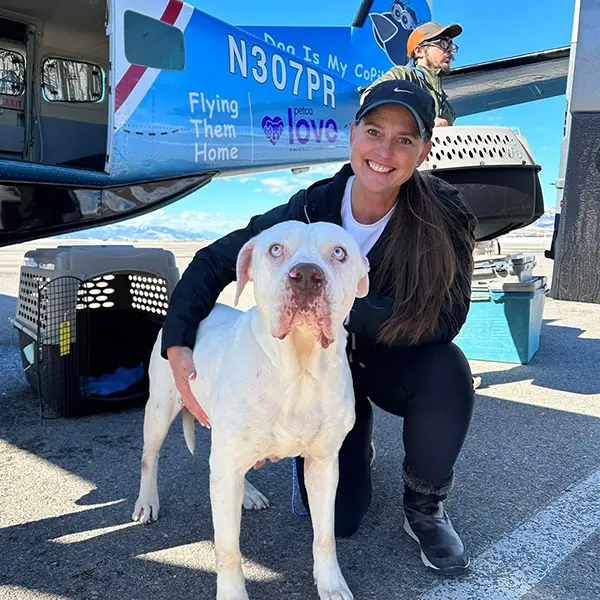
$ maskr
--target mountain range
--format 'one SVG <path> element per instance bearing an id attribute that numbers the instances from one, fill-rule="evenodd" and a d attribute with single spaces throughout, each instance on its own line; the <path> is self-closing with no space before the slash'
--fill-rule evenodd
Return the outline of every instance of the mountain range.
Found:
<path id="1" fill-rule="evenodd" d="M 89 239 L 103 241 L 126 241 L 149 240 L 161 240 L 165 241 L 209 239 L 214 239 L 222 236 L 223 234 L 208 230 L 195 230 L 192 232 L 177 228 L 172 227 L 150 226 L 141 226 L 131 225 L 125 222 L 92 229 L 65 234 L 56 237 L 57 239 L 64 240 L 78 240 Z"/>
<path id="2" fill-rule="evenodd" d="M 528 227 L 534 228 L 554 229 L 554 222 L 556 213 L 556 209 L 547 209 L 538 220 Z"/>
<path id="3" fill-rule="evenodd" d="M 108 241 L 125 241 L 148 240 L 177 241 L 208 239 L 214 239 L 222 236 L 224 232 L 218 232 L 207 229 L 194 228 L 193 231 L 171 226 L 158 226 L 154 224 L 135 224 L 125 221 L 125 222 L 57 236 L 58 240 L 79 240 L 86 239 Z M 520 237 L 530 235 L 538 236 L 543 235 L 551 235 L 554 225 L 556 209 L 549 209 L 535 222 L 529 226 L 518 230 L 508 235 Z"/>

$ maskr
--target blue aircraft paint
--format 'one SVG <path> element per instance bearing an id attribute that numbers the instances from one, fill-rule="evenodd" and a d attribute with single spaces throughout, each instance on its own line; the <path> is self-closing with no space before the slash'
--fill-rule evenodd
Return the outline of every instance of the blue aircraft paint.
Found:
<path id="1" fill-rule="evenodd" d="M 420 22 L 431 18 L 427 0 L 394 1 L 376 0 L 363 28 L 236 28 L 189 6 L 183 7 L 192 15 L 184 29 L 185 49 L 185 68 L 181 71 L 160 71 L 148 90 L 139 92 L 140 100 L 123 122 L 116 122 L 110 153 L 109 173 L 0 160 L 0 179 L 7 181 L 30 181 L 104 187 L 193 175 L 214 171 L 229 174 L 283 167 L 346 160 L 349 149 L 349 129 L 359 102 L 358 87 L 369 83 L 391 66 L 390 55 L 395 56 L 409 34 L 398 23 L 395 38 L 381 28 L 382 20 L 393 18 L 393 4 L 412 9 Z M 170 0 L 165 12 L 172 9 L 175 0 Z"/>
<path id="2" fill-rule="evenodd" d="M 406 43 L 414 27 L 431 19 L 431 10 L 427 0 L 375 0 L 366 21 L 362 27 L 345 27 L 239 26 L 243 29 L 256 35 L 279 50 L 288 52 L 318 67 L 332 72 L 357 86 L 367 85 L 379 77 L 394 65 L 407 64 Z"/>
<path id="3" fill-rule="evenodd" d="M 358 94 L 353 84 L 273 46 L 240 29 L 236 29 L 196 10 L 186 30 L 186 66 L 184 72 L 162 71 L 149 91 L 123 127 L 114 135 L 115 155 L 112 173 L 115 177 L 127 177 L 133 168 L 136 176 L 157 177 L 192 174 L 204 170 L 216 170 L 226 173 L 260 168 L 343 160 L 348 156 L 349 129 L 358 105 Z M 160 124 L 155 116 L 161 115 Z"/>

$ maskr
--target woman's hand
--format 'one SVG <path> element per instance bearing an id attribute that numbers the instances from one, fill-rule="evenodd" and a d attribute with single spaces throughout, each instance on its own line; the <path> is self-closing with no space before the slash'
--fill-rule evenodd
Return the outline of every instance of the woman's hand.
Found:
<path id="1" fill-rule="evenodd" d="M 437 117 L 435 119 L 435 127 L 438 127 L 449 126 L 449 124 L 447 120 L 443 118 Z"/>
<path id="2" fill-rule="evenodd" d="M 167 355 L 172 371 L 174 375 L 177 389 L 181 395 L 184 405 L 203 426 L 210 428 L 210 421 L 207 415 L 198 402 L 191 390 L 189 381 L 195 379 L 196 373 L 193 361 L 193 354 L 190 348 L 182 346 L 173 346 L 167 349 Z"/>

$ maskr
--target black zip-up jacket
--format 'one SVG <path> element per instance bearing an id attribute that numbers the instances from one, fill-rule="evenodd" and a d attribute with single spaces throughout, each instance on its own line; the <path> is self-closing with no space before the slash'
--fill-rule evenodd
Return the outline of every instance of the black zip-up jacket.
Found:
<path id="1" fill-rule="evenodd" d="M 253 217 L 245 228 L 232 232 L 197 252 L 173 292 L 163 328 L 161 353 L 166 359 L 166 350 L 172 346 L 185 346 L 193 348 L 199 324 L 210 313 L 223 289 L 236 279 L 236 262 L 238 253 L 246 242 L 262 231 L 278 223 L 289 220 L 306 222 L 327 221 L 341 226 L 341 207 L 347 180 L 353 174 L 350 164 L 346 164 L 334 177 L 319 181 L 293 195 L 288 203 L 274 208 L 262 215 Z M 450 343 L 465 322 L 470 302 L 475 218 L 466 206 L 457 190 L 438 178 L 429 175 L 429 181 L 440 201 L 448 206 L 451 214 L 471 234 L 453 240 L 458 264 L 458 270 L 454 285 L 458 287 L 462 301 L 449 305 L 442 311 L 436 331 L 422 343 Z M 354 336 L 357 346 L 374 347 L 380 327 L 391 314 L 393 307 L 393 297 L 382 295 L 372 282 L 383 257 L 382 235 L 367 255 L 370 265 L 371 284 L 369 293 L 365 298 L 355 299 L 347 328 Z M 404 346 L 408 344 L 405 339 L 397 339 L 395 346 Z"/>

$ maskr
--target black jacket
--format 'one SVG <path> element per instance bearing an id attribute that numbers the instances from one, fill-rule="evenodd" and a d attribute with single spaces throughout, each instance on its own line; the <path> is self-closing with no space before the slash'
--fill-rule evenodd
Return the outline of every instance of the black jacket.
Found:
<path id="1" fill-rule="evenodd" d="M 346 164 L 333 178 L 321 180 L 295 194 L 288 203 L 274 208 L 263 215 L 253 217 L 245 228 L 233 232 L 198 251 L 173 292 L 163 329 L 161 353 L 166 358 L 166 349 L 172 346 L 185 346 L 193 348 L 199 323 L 209 314 L 222 290 L 236 279 L 236 262 L 238 253 L 247 241 L 262 231 L 278 223 L 289 220 L 308 222 L 325 221 L 341 225 L 341 207 L 347 180 L 353 174 L 350 164 Z M 429 181 L 441 201 L 450 207 L 451 213 L 471 234 L 465 242 L 464 238 L 453 240 L 459 266 L 454 285 L 459 287 L 462 303 L 456 303 L 441 315 L 438 327 L 426 343 L 447 343 L 453 340 L 465 321 L 470 304 L 471 262 L 474 240 L 475 219 L 455 188 L 435 177 L 430 177 Z M 374 288 L 372 276 L 370 290 L 367 297 L 355 300 L 347 329 L 354 334 L 357 345 L 374 346 L 380 326 L 392 314 L 393 298 L 382 295 Z M 371 276 L 375 274 L 383 258 L 383 234 L 368 254 Z M 406 340 L 397 339 L 396 346 L 408 345 Z"/>

